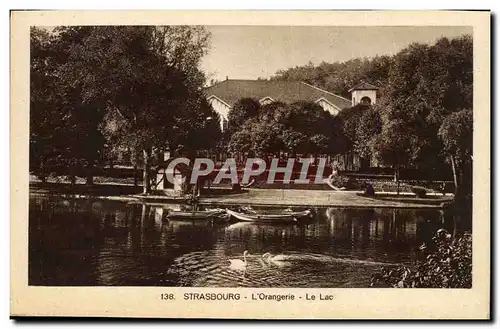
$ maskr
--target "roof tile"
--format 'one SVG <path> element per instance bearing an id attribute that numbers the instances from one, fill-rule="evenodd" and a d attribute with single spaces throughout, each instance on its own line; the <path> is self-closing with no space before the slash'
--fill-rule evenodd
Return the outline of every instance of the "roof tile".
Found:
<path id="1" fill-rule="evenodd" d="M 378 90 L 379 88 L 369 83 L 363 81 L 361 82 L 350 89 L 348 92 L 352 92 L 354 90 Z"/>
<path id="2" fill-rule="evenodd" d="M 320 99 L 324 98 L 340 109 L 346 108 L 351 106 L 351 101 L 347 99 L 303 82 L 297 81 L 280 81 L 258 80 L 237 80 L 229 79 L 209 87 L 205 88 L 205 93 L 207 97 L 214 95 L 222 100 L 232 106 L 239 100 L 247 97 L 259 100 L 269 96 L 274 100 L 289 103 L 300 101 L 306 101 L 315 102 Z"/>

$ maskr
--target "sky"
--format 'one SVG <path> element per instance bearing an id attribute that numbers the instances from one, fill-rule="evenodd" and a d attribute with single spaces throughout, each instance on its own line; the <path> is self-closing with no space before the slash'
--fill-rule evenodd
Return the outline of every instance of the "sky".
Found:
<path id="1" fill-rule="evenodd" d="M 230 79 L 248 79 L 267 78 L 275 74 L 278 70 L 307 64 L 309 62 L 316 64 L 323 62 L 345 61 L 357 57 L 373 57 L 377 55 L 394 54 L 414 42 L 427 43 L 431 44 L 441 37 L 455 37 L 465 34 L 472 34 L 472 27 L 457 27 L 438 26 L 384 27 L 284 26 L 206 26 L 212 35 L 210 52 L 204 58 L 202 62 L 202 68 L 208 75 L 208 79 L 224 80 L 227 76 Z"/>

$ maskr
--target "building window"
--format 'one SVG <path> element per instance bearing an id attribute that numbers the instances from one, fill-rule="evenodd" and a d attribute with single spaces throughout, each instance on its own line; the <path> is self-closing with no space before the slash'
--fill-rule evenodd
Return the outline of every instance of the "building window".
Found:
<path id="1" fill-rule="evenodd" d="M 224 118 L 222 118 L 222 131 L 226 131 L 228 128 L 228 120 Z"/>

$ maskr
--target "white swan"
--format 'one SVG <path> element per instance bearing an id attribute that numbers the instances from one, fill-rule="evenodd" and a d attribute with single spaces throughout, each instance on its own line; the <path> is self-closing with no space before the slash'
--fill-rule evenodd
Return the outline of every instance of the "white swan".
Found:
<path id="1" fill-rule="evenodd" d="M 262 268 L 267 269 L 270 267 L 270 264 L 267 262 L 262 258 L 258 258 L 258 260 Z"/>
<path id="2" fill-rule="evenodd" d="M 246 270 L 247 262 L 246 257 L 248 253 L 248 252 L 246 249 L 243 254 L 243 261 L 240 259 L 229 259 L 230 262 L 230 266 L 229 267 L 234 270 L 242 271 Z"/>
<path id="3" fill-rule="evenodd" d="M 262 255 L 262 258 L 267 259 L 268 264 L 271 264 L 279 266 L 285 266 L 286 264 L 285 262 L 287 259 L 285 255 L 279 255 L 273 256 L 268 252 L 266 252 L 266 253 Z"/>

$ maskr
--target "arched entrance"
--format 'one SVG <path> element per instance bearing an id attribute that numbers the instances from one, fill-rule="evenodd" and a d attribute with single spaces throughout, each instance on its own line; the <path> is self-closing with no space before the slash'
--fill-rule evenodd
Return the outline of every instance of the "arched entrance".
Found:
<path id="1" fill-rule="evenodd" d="M 371 99 L 367 96 L 365 96 L 361 98 L 360 103 L 363 105 L 371 105 Z"/>

